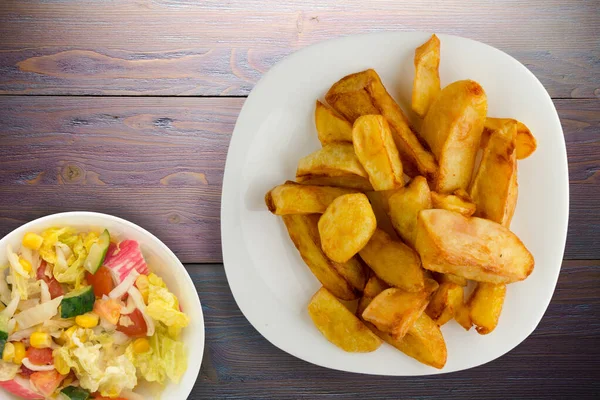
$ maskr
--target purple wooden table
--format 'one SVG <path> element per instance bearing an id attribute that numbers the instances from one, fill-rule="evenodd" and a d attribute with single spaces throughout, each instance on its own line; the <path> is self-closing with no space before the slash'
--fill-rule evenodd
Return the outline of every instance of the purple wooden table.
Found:
<path id="1" fill-rule="evenodd" d="M 402 1 L 230 0 L 103 0 L 2 0 L 0 8 L 0 236 L 36 217 L 67 210 L 94 210 L 124 217 L 152 231 L 175 251 L 188 268 L 202 299 L 206 322 L 206 349 L 203 368 L 190 399 L 251 398 L 261 399 L 368 398 L 584 398 L 600 392 L 600 122 L 600 3 L 596 0 L 534 2 L 530 1 Z M 223 168 L 233 126 L 244 99 L 264 72 L 291 52 L 324 39 L 355 33 L 396 30 L 421 30 L 460 35 L 489 43 L 517 58 L 535 73 L 551 94 L 562 121 L 569 158 L 571 202 L 569 233 L 563 267 L 552 303 L 536 331 L 518 347 L 498 360 L 468 371 L 423 378 L 376 377 L 338 372 L 311 365 L 274 348 L 251 327 L 235 304 L 224 275 L 220 242 L 219 213 Z"/>

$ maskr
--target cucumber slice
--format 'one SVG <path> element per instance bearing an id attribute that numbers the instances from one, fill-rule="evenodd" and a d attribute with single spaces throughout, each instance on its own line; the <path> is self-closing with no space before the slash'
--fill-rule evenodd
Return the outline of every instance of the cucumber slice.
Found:
<path id="1" fill-rule="evenodd" d="M 5 345 L 8 339 L 8 318 L 2 315 L 0 315 L 0 355 L 3 353 Z"/>
<path id="2" fill-rule="evenodd" d="M 92 286 L 87 286 L 85 287 L 74 291 L 66 295 L 61 302 L 61 318 L 66 319 L 75 317 L 92 311 L 94 306 L 95 298 Z"/>
<path id="3" fill-rule="evenodd" d="M 90 392 L 80 387 L 69 386 L 65 388 L 61 391 L 62 398 L 66 400 L 88 400 L 90 397 Z"/>
<path id="4" fill-rule="evenodd" d="M 108 248 L 110 244 L 110 236 L 108 230 L 105 229 L 99 237 L 98 241 L 91 246 L 89 253 L 84 262 L 84 268 L 92 274 L 95 274 L 102 264 L 105 258 Z"/>

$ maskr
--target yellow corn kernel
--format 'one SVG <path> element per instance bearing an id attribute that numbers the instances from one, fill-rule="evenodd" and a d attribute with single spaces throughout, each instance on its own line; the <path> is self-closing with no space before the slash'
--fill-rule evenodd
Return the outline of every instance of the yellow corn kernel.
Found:
<path id="1" fill-rule="evenodd" d="M 32 232 L 27 232 L 24 236 L 22 240 L 22 244 L 23 246 L 32 250 L 39 250 L 43 242 L 43 237 L 39 235 Z"/>
<path id="2" fill-rule="evenodd" d="M 76 324 L 83 328 L 93 328 L 97 326 L 99 322 L 99 317 L 95 314 L 91 313 L 87 313 L 89 314 L 80 315 L 75 318 L 75 320 Z"/>
<path id="3" fill-rule="evenodd" d="M 70 367 L 68 365 L 64 360 L 62 357 L 58 356 L 59 357 L 54 357 L 54 366 L 59 374 L 64 375 L 68 375 L 70 371 Z"/>
<path id="4" fill-rule="evenodd" d="M 15 349 L 13 344 L 9 342 L 8 341 L 5 345 L 2 356 L 3 361 L 8 363 L 13 361 L 15 354 Z"/>
<path id="5" fill-rule="evenodd" d="M 27 273 L 30 273 L 32 270 L 32 266 L 30 262 L 22 258 L 19 258 L 19 262 L 20 264 Z"/>
<path id="6" fill-rule="evenodd" d="M 22 360 L 26 357 L 26 352 L 25 345 L 21 342 L 13 342 L 14 348 L 14 356 L 13 363 L 18 364 L 18 365 L 22 364 Z"/>
<path id="7" fill-rule="evenodd" d="M 144 353 L 150 350 L 150 346 L 149 341 L 145 338 L 137 338 L 133 343 L 133 348 L 135 352 L 139 354 Z"/>
<path id="8" fill-rule="evenodd" d="M 30 337 L 30 342 L 31 346 L 38 349 L 42 349 L 51 347 L 52 340 L 49 334 L 48 333 L 40 332 L 34 332 Z"/>
<path id="9" fill-rule="evenodd" d="M 75 325 L 63 332 L 61 339 L 67 342 L 69 341 L 75 332 L 75 331 L 79 328 Z"/>
<path id="10" fill-rule="evenodd" d="M 148 304 L 149 288 L 149 280 L 147 276 L 145 275 L 140 275 L 136 280 L 135 285 L 138 289 L 142 295 L 143 299 L 146 304 Z"/>

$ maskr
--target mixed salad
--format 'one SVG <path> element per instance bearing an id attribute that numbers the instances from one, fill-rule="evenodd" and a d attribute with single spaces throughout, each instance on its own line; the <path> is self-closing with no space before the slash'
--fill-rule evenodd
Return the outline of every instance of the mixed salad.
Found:
<path id="1" fill-rule="evenodd" d="M 100 232 L 79 232 L 69 227 L 49 228 L 40 234 L 30 232 L 24 235 L 20 248 L 7 247 L 7 264 L 0 264 L 0 387 L 22 398 L 78 400 L 93 399 L 141 399 L 135 390 L 143 380 L 163 385 L 170 381 L 178 383 L 188 367 L 184 344 L 179 339 L 181 330 L 189 324 L 189 317 L 181 311 L 178 300 L 159 276 L 150 272 L 137 242 L 133 240 L 114 241 L 107 230 Z"/>

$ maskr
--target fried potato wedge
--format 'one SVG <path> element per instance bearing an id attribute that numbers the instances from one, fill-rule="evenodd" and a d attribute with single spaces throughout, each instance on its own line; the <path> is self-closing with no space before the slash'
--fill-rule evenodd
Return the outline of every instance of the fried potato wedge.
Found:
<path id="1" fill-rule="evenodd" d="M 529 129 L 524 123 L 517 121 L 516 151 L 516 155 L 518 160 L 524 159 L 530 156 L 537 148 L 537 141 Z M 503 119 L 487 117 L 485 123 L 480 145 L 482 149 L 486 147 L 487 143 L 492 132 L 498 129 L 498 126 Z"/>
<path id="2" fill-rule="evenodd" d="M 498 223 L 477 217 L 465 217 L 457 213 L 445 210 L 432 209 L 421 211 L 418 218 L 417 229 L 416 250 L 420 254 L 423 267 L 429 270 L 461 276 L 468 279 L 493 283 L 509 283 L 524 280 L 534 269 L 534 260 L 532 255 L 517 236 L 509 230 Z"/>
<path id="3" fill-rule="evenodd" d="M 353 145 L 349 143 L 333 143 L 324 146 L 320 149 L 304 157 L 299 160 L 296 175 L 297 178 L 308 176 L 357 176 L 367 178 L 369 177 L 356 156 Z"/>
<path id="4" fill-rule="evenodd" d="M 324 336 L 331 342 L 345 351 L 350 352 L 371 352 L 379 348 L 382 342 L 380 338 L 376 335 L 358 318 L 353 314 L 331 293 L 326 288 L 321 288 L 312 298 L 308 306 L 308 312 L 315 325 Z"/>
<path id="5" fill-rule="evenodd" d="M 432 208 L 432 202 L 431 195 L 427 181 L 423 176 L 417 176 L 406 187 L 391 193 L 387 193 L 389 214 L 391 220 L 394 228 L 400 237 L 408 244 L 414 248 L 416 236 L 416 226 L 418 213 L 422 210 Z"/>
<path id="6" fill-rule="evenodd" d="M 333 266 L 338 273 L 348 282 L 356 289 L 361 292 L 364 290 L 367 281 L 368 275 L 368 270 L 361 259 L 357 256 L 351 258 L 351 259 L 344 263 L 339 263 L 333 262 Z"/>
<path id="7" fill-rule="evenodd" d="M 372 275 L 367 282 L 364 289 L 363 296 L 374 298 L 382 292 L 391 287 L 387 283 L 382 280 L 375 275 Z"/>
<path id="8" fill-rule="evenodd" d="M 470 315 L 470 310 L 468 306 L 463 302 L 459 308 L 455 311 L 454 319 L 467 331 L 469 331 L 473 324 Z"/>
<path id="9" fill-rule="evenodd" d="M 331 260 L 341 263 L 347 262 L 365 246 L 373 234 L 377 226 L 377 222 L 371 206 L 366 195 L 362 193 L 354 193 L 341 196 L 335 199 L 329 206 L 319 220 L 318 227 L 321 240 L 321 245 L 324 252 Z"/>
<path id="10" fill-rule="evenodd" d="M 391 221 L 388 214 L 389 207 L 388 206 L 388 199 L 385 192 L 370 191 L 365 193 L 368 197 L 377 220 L 377 225 L 379 229 L 381 229 L 387 233 L 394 239 L 399 239 L 397 234 L 394 229 Z"/>
<path id="11" fill-rule="evenodd" d="M 462 197 L 456 194 L 461 192 L 456 190 L 455 194 L 442 194 L 435 192 L 431 192 L 432 208 L 442 209 L 457 212 L 467 217 L 472 216 L 476 210 L 476 205 L 473 203 L 468 195 Z"/>
<path id="12" fill-rule="evenodd" d="M 502 309 L 506 293 L 506 284 L 492 284 L 483 282 L 479 282 L 477 286 L 468 301 L 468 305 L 471 321 L 476 325 L 476 329 L 479 334 L 487 334 L 493 331 L 497 325 Z"/>
<path id="13" fill-rule="evenodd" d="M 370 69 L 361 72 L 346 76 L 334 84 L 326 95 L 327 102 L 337 111 L 352 123 L 360 116 L 370 114 L 382 114 L 390 125 L 393 137 L 401 158 L 404 172 L 410 176 L 415 176 L 419 174 L 431 177 L 436 173 L 437 167 L 434 157 L 421 143 L 412 129 L 408 120 L 399 106 L 386 90 L 375 70 Z"/>
<path id="14" fill-rule="evenodd" d="M 402 242 L 394 240 L 386 233 L 380 229 L 376 229 L 370 240 L 362 249 L 359 254 L 362 259 L 373 271 L 378 277 L 390 285 L 411 292 L 416 292 L 424 290 L 424 278 L 420 260 L 418 254 L 413 250 Z"/>
<path id="15" fill-rule="evenodd" d="M 316 101 L 315 116 L 315 123 L 319 139 L 323 146 L 324 145 L 336 142 L 352 142 L 352 124 L 334 110 L 318 100 Z"/>
<path id="16" fill-rule="evenodd" d="M 430 317 L 440 326 L 444 325 L 454 317 L 456 311 L 462 306 L 464 294 L 464 290 L 462 286 L 452 283 L 447 282 L 441 284 L 438 289 L 433 295 L 425 311 L 429 317 Z"/>
<path id="17" fill-rule="evenodd" d="M 301 256 L 314 275 L 321 283 L 325 287 L 337 297 L 346 300 L 353 300 L 358 297 L 357 291 L 348 281 L 343 278 L 334 266 L 334 262 L 327 258 L 321 248 L 321 243 L 318 230 L 318 225 L 319 215 L 311 215 L 291 214 L 282 216 L 290 237 Z"/>
<path id="18" fill-rule="evenodd" d="M 421 117 L 425 116 L 430 106 L 441 91 L 441 87 L 439 74 L 440 54 L 440 41 L 434 33 L 429 40 L 415 50 L 414 62 L 415 70 L 412 93 L 412 108 L 415 113 Z"/>
<path id="19" fill-rule="evenodd" d="M 447 282 L 450 283 L 454 283 L 458 285 L 463 287 L 467 286 L 468 282 L 466 278 L 452 274 L 434 273 L 434 278 L 438 283 L 442 284 Z"/>
<path id="20" fill-rule="evenodd" d="M 518 189 L 516 180 L 517 164 L 515 146 L 517 127 L 517 121 L 509 119 L 497 120 L 497 127 L 491 134 L 487 144 L 483 151 L 481 162 L 471 186 L 470 195 L 477 208 L 475 216 L 486 218 L 503 225 L 509 227 L 515 208 Z"/>
<path id="21" fill-rule="evenodd" d="M 377 191 L 391 190 L 401 188 L 404 184 L 402 164 L 388 124 L 385 118 L 380 115 L 365 115 L 358 118 L 354 123 L 352 131 L 352 136 L 355 153 L 368 175 L 373 188 Z"/>
<path id="22" fill-rule="evenodd" d="M 418 317 L 422 314 L 428 303 L 430 294 L 424 291 L 415 293 L 396 288 L 391 288 L 385 290 L 375 297 L 361 315 L 365 320 L 374 324 L 378 329 L 388 333 L 396 340 L 402 339 Z"/>
<path id="23" fill-rule="evenodd" d="M 476 82 L 469 80 L 463 80 L 452 83 L 443 89 L 431 106 L 424 119 L 421 129 L 421 135 L 428 143 L 439 164 L 439 169 L 434 181 L 434 190 L 439 193 L 451 193 L 458 189 L 467 189 L 470 182 L 487 112 L 487 99 L 483 88 Z"/>
<path id="24" fill-rule="evenodd" d="M 265 202 L 268 208 L 272 213 L 277 215 L 296 214 L 307 214 L 324 213 L 326 209 L 334 199 L 342 195 L 357 192 L 354 190 L 335 187 L 303 185 L 293 182 L 286 182 L 285 184 L 277 186 L 268 192 L 265 196 Z"/>

